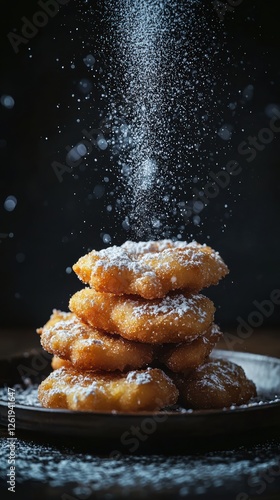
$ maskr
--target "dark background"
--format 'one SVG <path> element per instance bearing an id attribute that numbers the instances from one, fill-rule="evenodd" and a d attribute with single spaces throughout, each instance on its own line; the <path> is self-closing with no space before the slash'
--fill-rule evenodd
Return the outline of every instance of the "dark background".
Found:
<path id="1" fill-rule="evenodd" d="M 104 248 L 103 234 L 109 234 L 114 245 L 134 237 L 122 228 L 120 216 L 107 213 L 105 206 L 112 202 L 111 189 L 118 184 L 114 165 L 109 150 L 95 152 L 89 160 L 88 166 L 78 167 L 73 175 L 65 174 L 62 183 L 58 182 L 51 165 L 54 160 L 65 164 L 65 146 L 74 145 L 82 139 L 81 129 L 98 127 L 103 104 L 100 99 L 101 70 L 108 67 L 109 48 L 106 39 L 106 29 L 96 2 L 69 1 L 28 43 L 19 45 L 19 53 L 15 54 L 6 35 L 16 29 L 20 34 L 23 15 L 30 19 L 38 9 L 38 2 L 30 0 L 27 6 L 19 0 L 11 0 L 2 7 L 1 24 L 1 64 L 0 97 L 6 94 L 13 97 L 15 104 L 11 110 L 0 104 L 0 155 L 1 159 L 0 204 L 0 249 L 1 295 L 0 302 L 2 327 L 35 327 L 43 324 L 54 307 L 66 309 L 70 295 L 81 287 L 75 275 L 65 272 L 88 248 Z M 235 119 L 235 125 L 227 160 L 237 159 L 242 167 L 242 174 L 237 178 L 232 178 L 229 190 L 224 190 L 203 210 L 203 226 L 188 225 L 182 235 L 183 239 L 192 239 L 191 234 L 201 242 L 208 242 L 221 253 L 232 272 L 219 286 L 208 292 L 218 306 L 217 319 L 224 327 L 236 327 L 239 315 L 245 320 L 255 308 L 252 301 L 268 299 L 272 291 L 280 286 L 279 251 L 280 165 L 280 134 L 257 155 L 251 164 L 237 152 L 238 145 L 250 135 L 255 136 L 263 128 L 268 126 L 267 106 L 274 104 L 280 106 L 280 36 L 279 23 L 280 7 L 276 1 L 269 2 L 244 0 L 233 12 L 226 12 L 219 36 L 225 38 L 234 64 L 224 62 L 224 79 L 228 78 L 232 99 L 228 102 L 240 100 L 240 94 L 251 83 L 254 87 L 252 100 L 240 104 Z M 80 89 L 79 82 L 82 78 L 92 79 L 91 107 Z M 220 24 L 211 2 L 200 2 L 209 14 L 209 23 Z M 265 320 L 264 325 L 277 326 L 280 320 L 280 307 L 276 306 L 273 314 Z M 82 60 L 88 53 L 96 57 L 95 73 L 90 73 Z M 16 196 L 17 206 L 10 213 L 3 207 L 6 197 Z M 227 120 L 228 109 L 221 94 L 221 106 L 225 108 L 221 123 Z M 223 140 L 221 142 L 220 162 L 224 162 Z M 91 6 L 93 10 L 89 23 L 87 11 Z M 231 207 L 228 213 L 224 207 L 225 203 Z M 110 180 L 108 184 L 103 180 L 107 175 Z M 75 69 L 70 67 L 74 59 Z M 209 154 L 212 146 L 209 140 Z"/>

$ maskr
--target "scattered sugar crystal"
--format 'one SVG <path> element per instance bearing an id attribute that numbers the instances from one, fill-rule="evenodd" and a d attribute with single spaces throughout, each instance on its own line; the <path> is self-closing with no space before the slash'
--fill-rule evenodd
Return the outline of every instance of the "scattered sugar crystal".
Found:
<path id="1" fill-rule="evenodd" d="M 1 104 L 6 108 L 9 109 L 13 109 L 15 102 L 12 96 L 8 95 L 2 95 L 0 99 Z"/>
<path id="2" fill-rule="evenodd" d="M 145 371 L 133 371 L 129 372 L 126 378 L 127 382 L 129 383 L 134 382 L 138 385 L 146 384 L 151 382 L 152 381 L 152 377 L 150 373 L 150 369 L 149 368 Z"/>
<path id="3" fill-rule="evenodd" d="M 254 92 L 254 86 L 251 84 L 250 84 L 246 86 L 242 93 L 242 97 L 247 101 L 248 101 L 252 100 Z"/>
<path id="4" fill-rule="evenodd" d="M 225 124 L 219 129 L 218 133 L 219 137 L 223 140 L 227 141 L 231 139 L 233 129 L 231 125 L 227 124 Z"/>
<path id="5" fill-rule="evenodd" d="M 94 65 L 96 61 L 94 56 L 92 54 L 88 54 L 87 56 L 83 58 L 83 61 L 85 65 L 89 68 L 93 68 Z"/>
<path id="6" fill-rule="evenodd" d="M 111 243 L 111 239 L 112 240 L 110 235 L 108 234 L 103 234 L 102 238 L 104 243 L 107 244 Z"/>
<path id="7" fill-rule="evenodd" d="M 16 208 L 17 202 L 17 198 L 15 196 L 11 195 L 9 196 L 8 196 L 4 202 L 4 207 L 6 211 L 11 212 Z"/>

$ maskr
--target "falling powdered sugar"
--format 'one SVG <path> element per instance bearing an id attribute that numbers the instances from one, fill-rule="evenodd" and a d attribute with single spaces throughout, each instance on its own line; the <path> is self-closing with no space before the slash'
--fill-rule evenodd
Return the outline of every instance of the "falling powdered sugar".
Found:
<path id="1" fill-rule="evenodd" d="M 110 194 L 114 199 L 116 212 L 124 215 L 123 229 L 131 231 L 137 239 L 150 239 L 154 237 L 171 237 L 174 219 L 180 220 L 179 235 L 185 228 L 182 212 L 186 204 L 176 197 L 191 181 L 190 169 L 196 168 L 196 173 L 201 173 L 209 159 L 204 158 L 201 146 L 205 136 L 216 136 L 217 102 L 220 96 L 214 94 L 218 78 L 217 63 L 219 44 L 218 38 L 210 22 L 213 12 L 206 12 L 197 0 L 188 0 L 182 3 L 176 0 L 117 0 L 113 5 L 105 2 L 105 9 L 111 25 L 110 35 L 113 48 L 106 88 L 109 110 L 105 122 L 111 136 L 109 140 L 113 160 L 119 167 L 118 180 L 122 182 Z"/>

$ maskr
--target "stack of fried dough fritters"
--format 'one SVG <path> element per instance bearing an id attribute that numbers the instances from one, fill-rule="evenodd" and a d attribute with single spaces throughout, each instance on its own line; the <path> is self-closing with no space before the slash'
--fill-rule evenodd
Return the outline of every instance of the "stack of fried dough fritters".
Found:
<path id="1" fill-rule="evenodd" d="M 113 246 L 100 251 L 93 251 L 79 259 L 73 268 L 80 279 L 89 286 L 76 293 L 70 300 L 69 307 L 71 312 L 54 311 L 50 319 L 44 327 L 38 330 L 43 348 L 54 355 L 53 364 L 54 371 L 39 387 L 38 395 L 42 405 L 46 407 L 88 411 L 121 411 L 125 412 L 159 410 L 173 405 L 179 402 L 188 408 L 220 408 L 234 404 L 245 404 L 255 393 L 255 385 L 246 378 L 243 368 L 224 360 L 208 358 L 222 334 L 214 321 L 214 304 L 206 297 L 199 293 L 201 289 L 217 283 L 229 272 L 219 254 L 206 245 L 163 240 L 137 243 L 128 241 L 119 247 Z"/>

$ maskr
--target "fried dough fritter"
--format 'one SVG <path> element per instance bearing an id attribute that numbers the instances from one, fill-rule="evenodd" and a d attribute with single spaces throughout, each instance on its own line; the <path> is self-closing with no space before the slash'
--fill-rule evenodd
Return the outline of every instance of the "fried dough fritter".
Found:
<path id="1" fill-rule="evenodd" d="M 154 354 L 151 362 L 152 366 L 160 364 L 160 365 L 164 365 L 173 372 L 178 373 L 187 374 L 198 366 L 204 363 L 215 346 L 216 343 L 222 335 L 217 326 L 213 324 L 203 336 L 195 338 L 194 340 L 177 344 L 163 344 L 159 346 L 153 346 Z M 52 368 L 57 369 L 63 367 L 74 367 L 69 358 L 63 359 L 55 355 L 52 361 Z M 75 365 L 75 369 L 87 369 L 94 370 L 95 368 L 94 358 L 91 363 L 89 360 L 89 366 L 85 368 L 77 363 Z M 138 344 L 143 346 L 146 344 Z"/>
<path id="2" fill-rule="evenodd" d="M 191 341 L 175 345 L 168 345 L 168 344 L 160 346 L 157 355 L 157 359 L 169 369 L 173 372 L 182 373 L 188 373 L 205 362 L 214 348 L 218 340 L 221 338 L 222 334 L 217 325 L 213 324 L 204 335 L 197 338 Z"/>
<path id="3" fill-rule="evenodd" d="M 70 313 L 55 310 L 46 325 L 38 330 L 43 348 L 54 355 L 52 361 L 53 372 L 38 387 L 38 397 L 43 407 L 50 408 L 59 408 L 77 411 L 104 412 L 130 412 L 157 411 L 176 404 L 177 400 L 187 409 L 220 409 L 245 404 L 256 395 L 256 388 L 253 382 L 247 379 L 243 368 L 226 360 L 208 358 L 222 334 L 217 326 L 213 324 L 215 308 L 211 300 L 198 293 L 202 288 L 217 284 L 229 271 L 218 252 L 208 246 L 165 239 L 160 241 L 138 242 L 127 241 L 119 247 L 114 246 L 98 251 L 93 251 L 80 258 L 73 268 L 80 279 L 89 286 L 73 295 L 69 303 Z"/>
<path id="4" fill-rule="evenodd" d="M 78 292 L 70 299 L 69 306 L 70 310 L 78 316 L 82 321 L 107 332 L 118 334 L 129 340 L 153 344 L 170 343 L 178 343 L 203 334 L 212 324 L 215 309 L 213 303 L 203 295 L 174 294 L 163 298 L 150 301 L 130 296 L 130 297 L 97 292 L 92 289 L 87 288 Z"/>
<path id="5" fill-rule="evenodd" d="M 174 380 L 179 390 L 181 401 L 186 408 L 199 409 L 219 409 L 233 405 L 239 405 L 246 404 L 252 397 L 256 396 L 256 388 L 254 383 L 246 377 L 243 368 L 229 361 L 221 359 L 211 359 L 210 357 L 209 361 L 192 371 L 190 375 L 184 378 L 175 376 Z"/>
<path id="6" fill-rule="evenodd" d="M 146 344 L 127 340 L 119 336 L 114 336 L 98 330 L 84 323 L 72 313 L 63 313 L 55 310 L 50 319 L 42 329 L 40 340 L 43 347 L 46 351 L 66 360 L 70 361 L 75 368 L 83 370 L 125 371 L 133 369 L 139 369 L 151 363 L 153 356 L 153 346 Z"/>
<path id="7" fill-rule="evenodd" d="M 150 300 L 163 297 L 171 291 L 184 289 L 193 293 L 215 284 L 228 273 L 228 269 L 219 254 L 210 247 L 193 242 L 188 244 L 184 242 L 174 242 L 170 240 L 134 243 L 129 241 L 119 247 L 113 246 L 99 251 L 93 251 L 78 260 L 73 269 L 80 279 L 98 291 L 118 294 L 128 294 L 137 295 Z"/>
<path id="8" fill-rule="evenodd" d="M 117 411 L 124 412 L 155 411 L 176 403 L 178 396 L 178 390 L 172 381 L 162 370 L 149 368 L 139 371 L 132 371 L 126 374 L 117 373 L 91 372 L 93 371 L 80 372 L 71 368 L 61 368 L 51 373 L 40 385 L 38 389 L 38 396 L 42 406 L 49 408 L 59 408 L 82 411 Z"/>
<path id="9" fill-rule="evenodd" d="M 39 328 L 35 331 L 40 335 L 41 335 L 43 331 L 43 328 L 49 328 L 53 326 L 59 321 L 63 321 L 67 319 L 69 314 L 68 312 L 65 312 L 55 309 L 54 308 L 51 316 L 47 323 L 42 327 Z"/>

